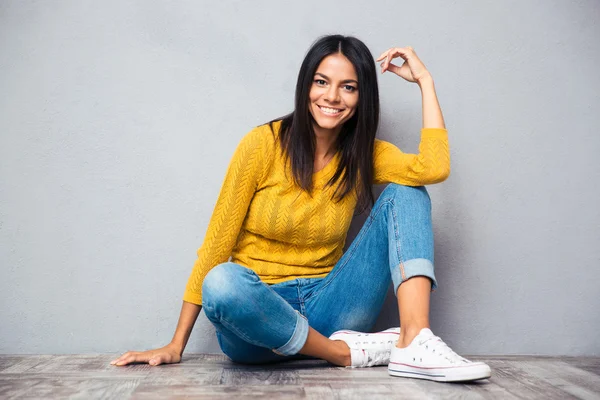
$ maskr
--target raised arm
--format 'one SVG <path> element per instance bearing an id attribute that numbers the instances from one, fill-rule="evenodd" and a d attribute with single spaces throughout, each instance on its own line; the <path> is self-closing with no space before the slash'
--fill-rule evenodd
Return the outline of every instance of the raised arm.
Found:
<path id="1" fill-rule="evenodd" d="M 383 53 L 376 61 L 381 61 L 381 72 L 390 71 L 408 81 L 419 85 L 422 96 L 422 106 L 423 126 L 418 154 L 406 154 L 392 144 L 381 140 L 376 140 L 374 150 L 374 183 L 396 183 L 411 186 L 417 186 L 441 182 L 449 176 L 450 170 L 450 160 L 448 136 L 440 106 L 437 97 L 432 76 L 411 47 L 404 48 L 392 48 Z M 405 61 L 400 67 L 392 64 L 390 60 L 400 57 Z"/>
<path id="2" fill-rule="evenodd" d="M 420 78 L 417 82 L 421 90 L 422 96 L 422 106 L 423 128 L 440 128 L 445 129 L 445 125 L 441 109 L 437 97 L 432 76 L 428 72 Z"/>
<path id="3" fill-rule="evenodd" d="M 377 61 L 381 61 L 381 73 L 389 71 L 401 77 L 409 82 L 418 84 L 421 90 L 422 96 L 423 120 L 423 128 L 445 128 L 442 112 L 436 94 L 432 76 L 423 63 L 416 54 L 412 47 L 408 46 L 404 48 L 393 47 L 381 54 Z M 403 58 L 404 62 L 400 67 L 390 62 L 397 57 Z"/>

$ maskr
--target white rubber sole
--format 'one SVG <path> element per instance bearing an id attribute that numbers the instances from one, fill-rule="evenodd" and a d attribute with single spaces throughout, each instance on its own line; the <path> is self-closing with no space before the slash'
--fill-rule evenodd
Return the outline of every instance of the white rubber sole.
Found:
<path id="1" fill-rule="evenodd" d="M 491 375 L 491 370 L 489 366 L 483 363 L 474 363 L 473 365 L 442 368 L 431 368 L 414 366 L 390 361 L 388 368 L 388 373 L 393 376 L 430 380 L 442 382 L 448 382 L 471 381 L 489 378 Z"/>

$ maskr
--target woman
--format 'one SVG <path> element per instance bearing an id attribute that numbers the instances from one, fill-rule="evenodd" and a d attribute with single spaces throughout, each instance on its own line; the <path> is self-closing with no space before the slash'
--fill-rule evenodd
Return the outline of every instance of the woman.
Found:
<path id="1" fill-rule="evenodd" d="M 450 166 L 447 134 L 431 76 L 411 47 L 387 49 L 379 58 L 382 73 L 389 71 L 420 86 L 423 99 L 423 131 L 418 155 L 404 153 L 390 143 L 375 139 L 379 118 L 379 100 L 375 62 L 368 48 L 356 38 L 331 34 L 315 42 L 303 60 L 298 79 L 293 113 L 254 129 L 243 138 L 230 163 L 215 209 L 184 295 L 180 318 L 172 342 L 163 348 L 142 352 L 128 352 L 111 363 L 118 366 L 140 361 L 154 365 L 179 362 L 202 305 L 209 320 L 214 324 L 221 350 L 235 362 L 260 364 L 304 357 L 318 357 L 340 366 L 362 367 L 387 364 L 390 375 L 445 381 L 484 379 L 490 376 L 489 366 L 461 358 L 429 330 L 429 293 L 437 286 L 433 265 L 433 238 L 430 197 L 423 185 L 441 182 L 449 176 Z M 398 299 L 401 327 L 366 335 L 376 321 L 391 281 Z M 341 253 L 353 214 L 371 207 L 370 215 L 345 255 Z M 374 204 L 371 184 L 390 183 Z M 399 56 L 405 61 L 400 68 L 390 62 Z"/>

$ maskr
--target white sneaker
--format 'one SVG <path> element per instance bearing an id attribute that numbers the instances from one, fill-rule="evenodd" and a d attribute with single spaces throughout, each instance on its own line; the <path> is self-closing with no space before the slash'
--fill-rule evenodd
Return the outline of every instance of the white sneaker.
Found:
<path id="1" fill-rule="evenodd" d="M 407 348 L 401 348 L 393 347 L 388 368 L 389 375 L 415 378 L 446 382 L 459 381 L 468 381 L 489 378 L 492 374 L 489 366 L 482 362 L 472 362 L 460 356 L 438 337 L 434 335 L 430 329 L 424 327 Z"/>
<path id="2" fill-rule="evenodd" d="M 341 330 L 335 332 L 328 338 L 332 340 L 342 340 L 349 346 L 351 353 L 351 367 L 368 367 L 376 365 L 385 365 L 389 363 L 391 352 L 398 340 L 400 332 L 400 328 L 391 328 L 384 331 L 373 333 L 367 333 L 348 330 Z"/>

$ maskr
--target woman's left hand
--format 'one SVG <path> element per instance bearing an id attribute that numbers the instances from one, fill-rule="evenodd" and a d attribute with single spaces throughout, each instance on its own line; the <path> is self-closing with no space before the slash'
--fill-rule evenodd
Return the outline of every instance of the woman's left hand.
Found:
<path id="1" fill-rule="evenodd" d="M 382 54 L 376 61 L 382 61 L 381 66 L 381 72 L 391 71 L 409 82 L 417 82 L 429 75 L 429 73 L 425 66 L 417 56 L 412 47 L 409 46 L 404 48 L 391 48 Z M 400 57 L 405 61 L 399 68 L 397 65 L 391 63 L 392 59 Z"/>

